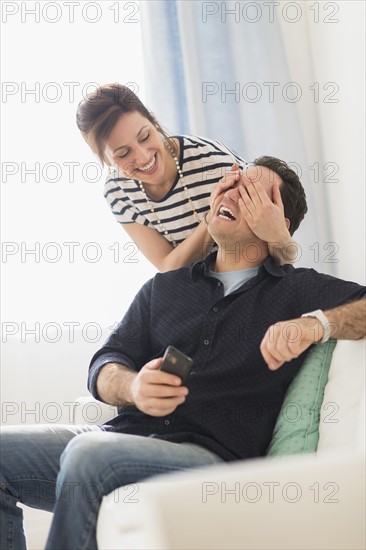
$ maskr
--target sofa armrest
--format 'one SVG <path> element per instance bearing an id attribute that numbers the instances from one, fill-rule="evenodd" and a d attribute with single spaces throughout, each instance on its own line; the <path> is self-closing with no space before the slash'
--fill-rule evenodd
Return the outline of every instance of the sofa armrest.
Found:
<path id="1" fill-rule="evenodd" d="M 339 340 L 334 351 L 330 368 L 328 382 L 325 388 L 324 398 L 320 412 L 318 453 L 329 452 L 339 452 L 345 449 L 365 451 L 365 397 L 366 377 L 365 373 L 366 355 L 366 339 L 361 339 L 356 341 L 346 340 Z"/>
<path id="2" fill-rule="evenodd" d="M 72 424 L 102 424 L 114 418 L 118 413 L 117 407 L 95 400 L 91 395 L 87 396 L 78 397 L 73 404 L 72 413 Z"/>
<path id="3" fill-rule="evenodd" d="M 360 549 L 365 548 L 364 517 L 365 509 L 365 484 L 364 455 L 347 455 L 336 456 L 324 454 L 321 458 L 314 454 L 305 456 L 255 459 L 155 477 L 144 482 L 122 487 L 103 498 L 97 525 L 97 540 L 99 548 L 114 548 L 174 550 L 199 548 L 203 550 L 235 549 L 280 550 Z"/>

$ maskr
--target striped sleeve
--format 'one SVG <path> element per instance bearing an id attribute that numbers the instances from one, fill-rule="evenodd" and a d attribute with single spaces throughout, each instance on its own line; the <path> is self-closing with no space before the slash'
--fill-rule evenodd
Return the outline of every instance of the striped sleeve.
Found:
<path id="1" fill-rule="evenodd" d="M 144 225 L 148 225 L 148 221 L 141 213 L 133 199 L 134 192 L 137 190 L 135 181 L 126 178 L 114 177 L 112 171 L 107 179 L 104 188 L 104 196 L 111 210 L 115 217 L 117 222 L 124 224 L 132 223 L 136 222 Z"/>

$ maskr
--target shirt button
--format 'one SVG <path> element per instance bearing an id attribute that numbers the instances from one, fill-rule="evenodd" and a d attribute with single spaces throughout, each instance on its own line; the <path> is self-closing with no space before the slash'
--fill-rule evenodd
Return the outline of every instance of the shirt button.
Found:
<path id="1" fill-rule="evenodd" d="M 169 425 L 170 424 L 169 420 L 165 420 L 164 423 L 165 425 Z"/>
<path id="2" fill-rule="evenodd" d="M 203 345 L 207 345 L 205 346 L 209 345 L 210 341 L 207 339 L 205 339 L 203 343 L 205 344 Z"/>
<path id="3" fill-rule="evenodd" d="M 216 305 L 214 308 L 213 306 L 213 311 L 216 312 L 218 312 L 218 308 L 219 309 Z"/>

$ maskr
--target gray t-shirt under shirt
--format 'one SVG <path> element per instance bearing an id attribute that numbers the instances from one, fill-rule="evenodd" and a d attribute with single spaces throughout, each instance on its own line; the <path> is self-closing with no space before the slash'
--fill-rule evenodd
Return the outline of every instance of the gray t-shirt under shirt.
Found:
<path id="1" fill-rule="evenodd" d="M 231 293 L 236 290 L 242 285 L 250 279 L 257 275 L 259 269 L 259 265 L 257 267 L 227 272 L 215 272 L 210 269 L 209 271 L 209 275 L 220 280 L 224 287 L 224 294 L 225 296 Z"/>

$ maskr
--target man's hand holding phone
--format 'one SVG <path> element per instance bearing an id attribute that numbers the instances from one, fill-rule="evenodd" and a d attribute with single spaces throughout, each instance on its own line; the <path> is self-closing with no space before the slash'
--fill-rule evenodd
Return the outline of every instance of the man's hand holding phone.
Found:
<path id="1" fill-rule="evenodd" d="M 185 399 L 189 392 L 188 388 L 182 385 L 182 378 L 175 374 L 162 370 L 163 358 L 159 358 L 151 361 L 143 366 L 139 373 L 133 376 L 130 386 L 131 401 L 138 409 L 147 414 L 153 416 L 165 416 L 172 413 L 178 406 L 184 403 Z"/>

